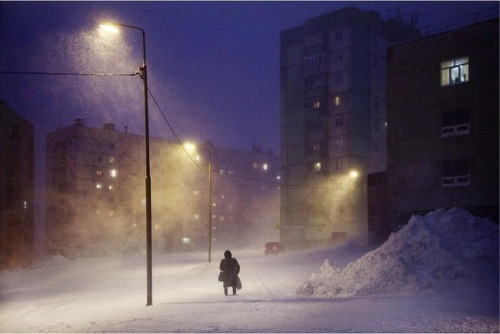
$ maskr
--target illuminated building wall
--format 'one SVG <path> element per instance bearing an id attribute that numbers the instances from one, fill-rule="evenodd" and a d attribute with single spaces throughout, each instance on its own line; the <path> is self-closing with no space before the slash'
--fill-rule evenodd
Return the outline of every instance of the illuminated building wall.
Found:
<path id="1" fill-rule="evenodd" d="M 405 38 L 415 37 L 417 33 L 412 24 L 405 24 L 399 16 L 384 20 L 375 12 L 366 12 L 349 7 L 307 20 L 304 24 L 281 33 L 281 54 L 280 69 L 281 91 L 281 146 L 282 176 L 280 226 L 281 241 L 291 247 L 306 247 L 313 245 L 329 244 L 351 240 L 367 243 L 366 174 L 386 170 L 386 51 L 388 46 Z M 350 171 L 357 171 L 356 177 Z"/>

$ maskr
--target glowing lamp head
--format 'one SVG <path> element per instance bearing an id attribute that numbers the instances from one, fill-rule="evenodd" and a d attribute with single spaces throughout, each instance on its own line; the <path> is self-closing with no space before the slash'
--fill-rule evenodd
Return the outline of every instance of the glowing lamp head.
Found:
<path id="1" fill-rule="evenodd" d="M 192 143 L 188 142 L 189 143 L 186 143 L 183 145 L 186 150 L 189 151 L 194 151 L 196 150 L 196 146 Z"/>
<path id="2" fill-rule="evenodd" d="M 116 34 L 120 31 L 119 30 L 117 26 L 109 23 L 104 23 L 106 24 L 102 24 L 99 26 L 101 30 L 107 33 L 111 33 Z"/>
<path id="3" fill-rule="evenodd" d="M 355 170 L 351 170 L 349 174 L 350 177 L 353 178 L 357 178 L 359 176 L 359 172 Z"/>

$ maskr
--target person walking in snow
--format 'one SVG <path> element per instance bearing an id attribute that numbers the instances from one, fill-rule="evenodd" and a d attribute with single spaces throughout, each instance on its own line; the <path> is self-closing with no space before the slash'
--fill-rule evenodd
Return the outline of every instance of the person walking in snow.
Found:
<path id="1" fill-rule="evenodd" d="M 233 258 L 231 253 L 228 249 L 224 253 L 224 259 L 221 260 L 219 268 L 223 277 L 223 281 L 224 293 L 227 297 L 228 293 L 228 287 L 232 287 L 233 296 L 234 294 L 235 296 L 238 285 L 239 278 L 238 275 L 240 271 L 240 266 L 236 258 Z"/>

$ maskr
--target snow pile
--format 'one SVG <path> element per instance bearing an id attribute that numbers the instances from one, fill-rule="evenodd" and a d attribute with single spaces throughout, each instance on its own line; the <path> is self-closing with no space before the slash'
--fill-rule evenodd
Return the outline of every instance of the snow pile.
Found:
<path id="1" fill-rule="evenodd" d="M 498 226 L 486 219 L 482 219 L 472 216 L 468 211 L 458 208 L 448 210 L 440 209 L 423 216 L 413 216 L 401 230 L 391 235 L 385 244 L 377 249 L 366 254 L 343 269 L 333 266 L 327 259 L 321 267 L 319 274 L 312 274 L 310 281 L 305 282 L 295 290 L 298 295 L 322 297 L 341 297 L 387 295 L 410 295 L 431 288 L 437 280 L 444 280 L 476 277 L 480 275 L 480 262 L 498 263 Z"/>

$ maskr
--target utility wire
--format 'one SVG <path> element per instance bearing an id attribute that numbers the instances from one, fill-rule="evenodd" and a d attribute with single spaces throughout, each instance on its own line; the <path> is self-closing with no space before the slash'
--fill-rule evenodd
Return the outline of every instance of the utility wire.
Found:
<path id="1" fill-rule="evenodd" d="M 244 175 L 236 174 L 221 170 L 213 168 L 213 171 L 221 175 L 229 176 L 256 182 L 271 184 L 279 186 L 301 188 L 307 189 L 328 190 L 337 190 L 344 189 L 341 187 L 320 187 L 308 186 L 304 183 L 300 184 L 284 184 L 281 182 L 261 179 Z M 194 160 L 184 146 L 170 123 L 164 113 L 148 86 L 148 91 L 156 106 L 176 140 L 186 154 L 189 158 L 195 165 L 201 169 L 205 169 L 199 163 Z"/>
<path id="2" fill-rule="evenodd" d="M 64 72 L 48 72 L 28 71 L 0 71 L 1 74 L 19 74 L 38 75 L 42 75 L 63 76 L 106 76 L 110 77 L 115 76 L 134 76 L 137 74 L 135 73 L 122 73 L 118 74 L 96 73 L 86 73 Z"/>

